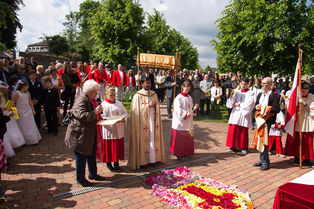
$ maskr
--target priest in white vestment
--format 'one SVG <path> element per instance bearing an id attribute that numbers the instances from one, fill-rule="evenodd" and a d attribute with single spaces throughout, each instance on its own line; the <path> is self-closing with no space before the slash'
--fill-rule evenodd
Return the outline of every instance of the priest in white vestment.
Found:
<path id="1" fill-rule="evenodd" d="M 236 152 L 241 150 L 241 155 L 243 156 L 247 154 L 248 146 L 248 128 L 252 127 L 251 118 L 251 113 L 255 105 L 254 101 L 255 97 L 254 92 L 248 89 L 249 79 L 243 78 L 241 82 L 241 90 L 236 91 L 233 96 L 232 93 L 230 97 L 227 101 L 226 106 L 233 109 L 230 115 L 226 146 L 230 147 L 230 151 Z"/>
<path id="2" fill-rule="evenodd" d="M 182 92 L 175 98 L 174 103 L 174 109 L 171 134 L 170 151 L 172 153 L 179 159 L 189 156 L 194 155 L 194 141 L 193 120 L 193 116 L 194 112 L 199 108 L 199 104 L 195 104 L 193 108 L 193 101 L 192 97 L 188 93 L 191 88 L 190 82 L 186 81 L 182 84 Z"/>
<path id="3" fill-rule="evenodd" d="M 135 170 L 140 168 L 140 167 L 148 164 L 152 164 L 158 162 L 165 163 L 165 155 L 164 142 L 162 130 L 162 124 L 157 94 L 153 91 L 150 90 L 151 86 L 151 81 L 148 76 L 143 82 L 142 86 L 143 88 L 135 94 L 132 100 L 131 107 L 131 123 L 129 143 L 129 158 L 128 165 L 131 170 Z"/>

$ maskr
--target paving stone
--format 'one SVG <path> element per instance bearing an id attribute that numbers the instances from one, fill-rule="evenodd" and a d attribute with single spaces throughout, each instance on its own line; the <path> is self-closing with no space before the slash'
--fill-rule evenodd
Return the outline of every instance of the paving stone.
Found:
<path id="1" fill-rule="evenodd" d="M 114 185 L 95 191 L 68 198 L 55 201 L 52 196 L 64 192 L 82 188 L 75 180 L 75 163 L 73 152 L 66 147 L 63 142 L 66 128 L 61 127 L 57 137 L 53 137 L 41 131 L 42 139 L 38 146 L 24 146 L 15 150 L 17 155 L 9 160 L 10 166 L 7 173 L 2 174 L 2 183 L 7 190 L 7 194 L 15 200 L 10 208 L 29 208 L 33 207 L 44 208 L 127 208 L 173 208 L 159 198 L 150 194 L 152 191 L 150 187 L 144 183 L 142 179 L 138 178 L 128 182 Z M 234 184 L 250 192 L 255 208 L 271 208 L 277 188 L 291 180 L 311 170 L 307 167 L 300 168 L 293 165 L 291 157 L 282 158 L 274 155 L 270 155 L 271 169 L 263 172 L 251 165 L 259 160 L 259 153 L 250 149 L 248 155 L 242 157 L 238 154 L 227 153 L 228 148 L 225 146 L 228 124 L 212 122 L 195 121 L 195 155 L 191 160 L 213 155 L 215 159 L 190 166 L 192 170 L 200 175 L 222 181 L 224 183 Z M 166 109 L 164 103 L 161 107 L 162 114 L 166 156 L 166 164 L 161 164 L 154 168 L 136 171 L 131 171 L 127 167 L 129 124 L 125 127 L 125 160 L 120 162 L 123 172 L 115 173 L 108 171 L 105 163 L 97 162 L 98 174 L 106 177 L 107 182 L 137 175 L 141 172 L 151 171 L 155 169 L 161 169 L 170 165 L 176 165 L 180 162 L 169 152 L 171 121 L 166 118 Z M 253 131 L 249 130 L 250 142 L 252 144 Z M 86 168 L 86 178 L 89 173 Z M 282 142 L 285 144 L 285 135 Z"/>

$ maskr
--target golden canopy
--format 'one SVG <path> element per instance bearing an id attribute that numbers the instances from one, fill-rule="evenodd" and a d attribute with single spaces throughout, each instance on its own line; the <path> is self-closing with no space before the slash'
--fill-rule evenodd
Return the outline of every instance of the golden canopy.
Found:
<path id="1" fill-rule="evenodd" d="M 176 69 L 181 68 L 181 65 L 180 58 L 174 57 L 176 56 L 164 55 L 154 54 L 142 53 L 138 53 L 137 58 L 137 65 L 142 67 L 159 68 L 172 69 Z"/>

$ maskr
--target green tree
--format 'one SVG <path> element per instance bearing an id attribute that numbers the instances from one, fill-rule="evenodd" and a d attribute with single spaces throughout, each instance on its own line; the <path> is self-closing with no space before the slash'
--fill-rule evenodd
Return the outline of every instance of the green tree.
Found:
<path id="1" fill-rule="evenodd" d="M 212 69 L 211 68 L 209 65 L 207 65 L 204 70 L 204 72 L 209 73 L 207 72 Z"/>
<path id="2" fill-rule="evenodd" d="M 20 5 L 24 5 L 22 0 L 1 0 L 0 5 L 0 48 L 4 48 L 13 49 L 16 45 L 16 35 L 18 28 L 21 32 L 22 26 L 18 17 L 17 12 L 20 8 Z"/>
<path id="3" fill-rule="evenodd" d="M 66 37 L 68 43 L 70 47 L 70 50 L 74 52 L 72 49 L 76 43 L 79 35 L 79 28 L 78 22 L 79 16 L 77 13 L 77 12 L 70 11 L 70 13 L 65 16 L 67 21 L 62 24 L 65 26 L 65 29 L 63 33 L 63 36 Z"/>
<path id="4" fill-rule="evenodd" d="M 181 54 L 181 68 L 193 69 L 197 68 L 198 60 L 198 53 L 196 48 L 192 46 L 191 42 L 181 34 L 181 33 L 167 25 L 162 13 L 154 9 L 154 15 L 148 15 L 147 22 L 147 28 L 145 31 L 146 36 L 150 38 L 150 43 L 142 47 L 150 48 L 146 51 L 150 51 L 152 53 L 162 54 L 175 55 L 177 48 Z"/>
<path id="5" fill-rule="evenodd" d="M 91 38 L 91 34 L 90 32 L 91 26 L 89 22 L 90 17 L 95 13 L 100 5 L 99 1 L 87 0 L 80 4 L 80 8 L 79 11 L 70 11 L 70 13 L 66 15 L 66 22 L 63 23 L 65 29 L 63 33 L 67 40 L 69 44 L 69 51 L 79 53 L 81 59 L 86 61 L 90 59 L 90 55 L 92 52 L 92 47 L 94 44 Z"/>
<path id="6" fill-rule="evenodd" d="M 65 37 L 59 35 L 55 35 L 53 36 L 46 36 L 45 38 L 48 42 L 49 52 L 57 55 L 58 56 L 63 54 L 67 52 L 69 48 L 68 43 Z"/>
<path id="7" fill-rule="evenodd" d="M 92 56 L 98 60 L 101 60 L 112 65 L 117 65 L 118 63 L 127 64 L 129 60 L 133 60 L 134 56 L 137 52 L 137 48 L 139 41 L 140 34 L 143 29 L 144 19 L 143 9 L 136 3 L 131 0 L 105 0 L 107 1 L 102 1 L 100 6 L 90 20 L 92 39 L 95 43 L 92 48 Z"/>
<path id="8" fill-rule="evenodd" d="M 307 5 L 305 0 L 258 0 L 254 1 L 246 0 L 234 0 L 226 8 L 223 12 L 223 17 L 217 20 L 219 31 L 215 39 L 209 43 L 213 44 L 218 55 L 217 59 L 218 69 L 224 72 L 234 72 L 239 71 L 247 75 L 269 75 L 272 73 L 277 73 L 281 75 L 293 74 L 297 62 L 298 54 L 298 46 L 300 42 L 304 48 L 304 53 L 303 62 L 305 71 L 310 72 L 312 66 L 314 65 L 313 34 L 314 29 L 313 24 L 313 2 Z"/>

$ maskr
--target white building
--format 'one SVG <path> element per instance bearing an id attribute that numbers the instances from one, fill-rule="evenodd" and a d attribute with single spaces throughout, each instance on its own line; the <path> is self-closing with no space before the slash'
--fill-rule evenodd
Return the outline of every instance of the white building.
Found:
<path id="1" fill-rule="evenodd" d="M 41 41 L 43 42 L 40 42 L 33 44 L 28 45 L 26 52 L 39 53 L 49 53 L 49 49 L 48 44 L 46 41 Z"/>

